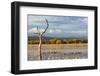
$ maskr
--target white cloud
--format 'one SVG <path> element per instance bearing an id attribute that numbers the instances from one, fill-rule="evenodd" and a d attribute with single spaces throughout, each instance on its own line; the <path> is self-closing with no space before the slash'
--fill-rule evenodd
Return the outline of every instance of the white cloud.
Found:
<path id="1" fill-rule="evenodd" d="M 45 30 L 41 28 L 42 29 L 37 30 L 37 28 L 33 28 L 28 31 L 30 33 L 34 32 L 33 33 L 43 32 Z"/>
<path id="2" fill-rule="evenodd" d="M 48 33 L 61 33 L 63 31 L 59 29 L 50 29 L 49 28 Z"/>
<path id="3" fill-rule="evenodd" d="M 55 32 L 51 29 L 47 32 L 49 33 L 53 33 Z"/>
<path id="4" fill-rule="evenodd" d="M 86 24 L 88 24 L 88 17 L 84 18 L 83 18 L 78 21 L 81 21 L 81 23 Z"/>
<path id="5" fill-rule="evenodd" d="M 85 31 L 70 31 L 70 33 L 79 33 L 80 34 L 87 33 L 87 31 L 83 30 Z"/>
<path id="6" fill-rule="evenodd" d="M 59 29 L 58 29 L 54 31 L 57 31 L 55 32 L 61 33 L 63 31 Z"/>
<path id="7" fill-rule="evenodd" d="M 40 16 L 34 16 L 30 15 L 32 16 L 28 16 L 28 25 L 31 25 L 36 22 L 45 23 L 45 18 Z"/>

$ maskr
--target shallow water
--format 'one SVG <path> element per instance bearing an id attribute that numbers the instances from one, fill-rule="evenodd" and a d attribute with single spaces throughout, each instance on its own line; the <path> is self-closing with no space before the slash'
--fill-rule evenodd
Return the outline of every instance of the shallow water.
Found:
<path id="1" fill-rule="evenodd" d="M 70 47 L 66 46 L 62 48 L 53 48 L 49 47 L 51 48 L 47 47 L 49 48 L 42 47 L 42 60 L 51 60 L 64 59 L 83 59 L 88 58 L 88 55 L 87 46 L 79 47 Z M 40 55 L 38 49 L 38 47 L 29 47 L 28 45 L 28 59 L 29 61 L 36 60 L 40 60 Z"/>

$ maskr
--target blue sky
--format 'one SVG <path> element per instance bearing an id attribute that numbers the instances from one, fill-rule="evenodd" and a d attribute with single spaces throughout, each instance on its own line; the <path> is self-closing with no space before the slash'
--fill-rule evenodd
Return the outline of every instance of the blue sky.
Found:
<path id="1" fill-rule="evenodd" d="M 72 37 L 70 38 L 74 37 L 72 38 L 76 37 L 78 38 L 82 37 L 80 38 L 85 38 L 87 37 L 88 29 L 88 17 L 73 16 L 54 16 L 50 15 L 52 16 L 48 15 L 28 15 L 28 23 L 27 21 L 28 25 L 28 36 L 35 36 L 35 34 L 33 33 L 37 32 L 36 27 L 38 26 L 41 32 L 44 31 L 45 27 L 46 27 L 45 18 L 48 20 L 49 26 L 45 34 L 44 35 L 44 36 L 53 37 L 61 37 L 68 38 Z"/>

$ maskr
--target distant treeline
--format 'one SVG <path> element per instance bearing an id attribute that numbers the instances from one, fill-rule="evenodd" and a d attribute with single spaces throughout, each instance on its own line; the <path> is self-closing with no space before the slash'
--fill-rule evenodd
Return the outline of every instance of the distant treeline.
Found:
<path id="1" fill-rule="evenodd" d="M 79 38 L 74 39 L 70 38 L 72 39 L 62 38 L 45 38 L 47 39 L 43 38 L 42 40 L 42 44 L 66 44 L 79 43 L 88 43 L 87 39 L 77 39 Z M 29 37 L 28 40 L 28 44 L 39 44 L 39 39 L 37 38 L 33 38 Z"/>

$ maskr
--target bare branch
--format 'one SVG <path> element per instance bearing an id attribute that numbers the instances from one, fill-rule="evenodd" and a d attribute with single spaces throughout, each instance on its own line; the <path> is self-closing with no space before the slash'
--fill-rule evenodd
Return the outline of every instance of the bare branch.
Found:
<path id="1" fill-rule="evenodd" d="M 49 20 L 45 19 L 47 27 L 46 27 L 44 31 L 41 35 L 43 35 L 47 30 L 49 26 L 48 21 Z"/>
<path id="2" fill-rule="evenodd" d="M 37 25 L 37 32 L 40 33 L 40 32 Z"/>
<path id="3" fill-rule="evenodd" d="M 39 30 L 37 25 L 36 29 L 37 27 L 37 33 L 33 33 L 36 34 L 41 35 L 40 31 Z"/>

